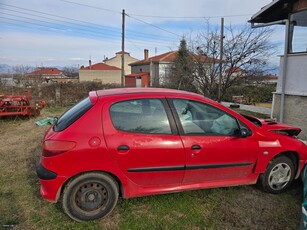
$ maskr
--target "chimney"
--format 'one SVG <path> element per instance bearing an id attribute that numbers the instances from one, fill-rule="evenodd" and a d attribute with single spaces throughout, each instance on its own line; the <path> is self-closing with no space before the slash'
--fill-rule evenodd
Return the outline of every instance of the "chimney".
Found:
<path id="1" fill-rule="evenodd" d="M 91 71 L 92 65 L 91 60 L 89 60 L 89 68 Z"/>
<path id="2" fill-rule="evenodd" d="M 148 53 L 149 53 L 148 49 L 144 49 L 144 60 L 147 61 L 148 59 Z"/>

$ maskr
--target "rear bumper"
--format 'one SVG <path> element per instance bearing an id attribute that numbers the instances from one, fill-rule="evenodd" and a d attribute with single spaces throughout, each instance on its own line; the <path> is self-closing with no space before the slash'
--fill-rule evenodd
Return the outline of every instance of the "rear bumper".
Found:
<path id="1" fill-rule="evenodd" d="M 59 198 L 62 186 L 66 180 L 67 178 L 62 176 L 58 176 L 56 173 L 49 170 L 45 168 L 39 163 L 36 166 L 36 170 L 37 174 L 40 179 L 40 193 L 44 199 L 54 203 L 57 202 L 58 198 Z"/>
<path id="2" fill-rule="evenodd" d="M 36 166 L 36 171 L 37 175 L 40 179 L 47 180 L 51 180 L 56 178 L 57 176 L 57 174 L 56 173 L 49 170 L 48 170 L 41 165 L 43 164 L 37 163 Z"/>

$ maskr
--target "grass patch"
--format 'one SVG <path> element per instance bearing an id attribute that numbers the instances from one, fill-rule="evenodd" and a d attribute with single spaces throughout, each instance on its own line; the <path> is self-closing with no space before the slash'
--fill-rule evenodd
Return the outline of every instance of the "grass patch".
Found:
<path id="1" fill-rule="evenodd" d="M 206 229 L 214 230 L 225 229 L 298 229 L 300 218 L 300 205 L 302 201 L 302 186 L 300 182 L 295 183 L 288 192 L 278 195 L 264 193 L 254 186 L 246 186 L 190 191 L 178 193 L 119 200 L 117 207 L 108 217 L 100 220 L 83 223 L 77 223 L 65 215 L 60 204 L 52 204 L 42 199 L 39 193 L 38 179 L 35 172 L 35 163 L 41 154 L 41 143 L 43 135 L 49 126 L 36 126 L 35 121 L 43 119 L 48 116 L 60 115 L 66 108 L 43 109 L 39 117 L 29 119 L 7 120 L 1 120 L 0 125 L 1 134 L 0 140 L 2 144 L 0 154 L 0 229 L 6 226 L 15 226 L 19 229 L 128 229 Z"/>

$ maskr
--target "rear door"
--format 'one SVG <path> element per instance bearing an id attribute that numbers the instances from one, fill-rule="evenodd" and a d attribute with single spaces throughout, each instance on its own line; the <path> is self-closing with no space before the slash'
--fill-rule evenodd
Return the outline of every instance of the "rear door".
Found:
<path id="1" fill-rule="evenodd" d="M 181 139 L 174 126 L 174 121 L 166 101 L 163 97 L 152 97 L 148 95 L 146 98 L 133 98 L 127 99 L 119 98 L 108 101 L 103 107 L 103 126 L 107 147 L 118 164 L 119 167 L 125 175 L 135 183 L 139 185 L 160 185 L 181 184 L 184 174 L 184 167 L 185 155 Z"/>

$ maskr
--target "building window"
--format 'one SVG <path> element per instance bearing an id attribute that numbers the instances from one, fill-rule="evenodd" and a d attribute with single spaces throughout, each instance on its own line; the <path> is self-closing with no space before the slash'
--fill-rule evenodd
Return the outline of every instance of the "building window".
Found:
<path id="1" fill-rule="evenodd" d="M 303 10 L 305 11 L 298 12 L 291 15 L 290 19 L 291 23 L 290 32 L 290 42 L 289 51 L 290 53 L 294 53 L 307 52 L 307 10 Z"/>

